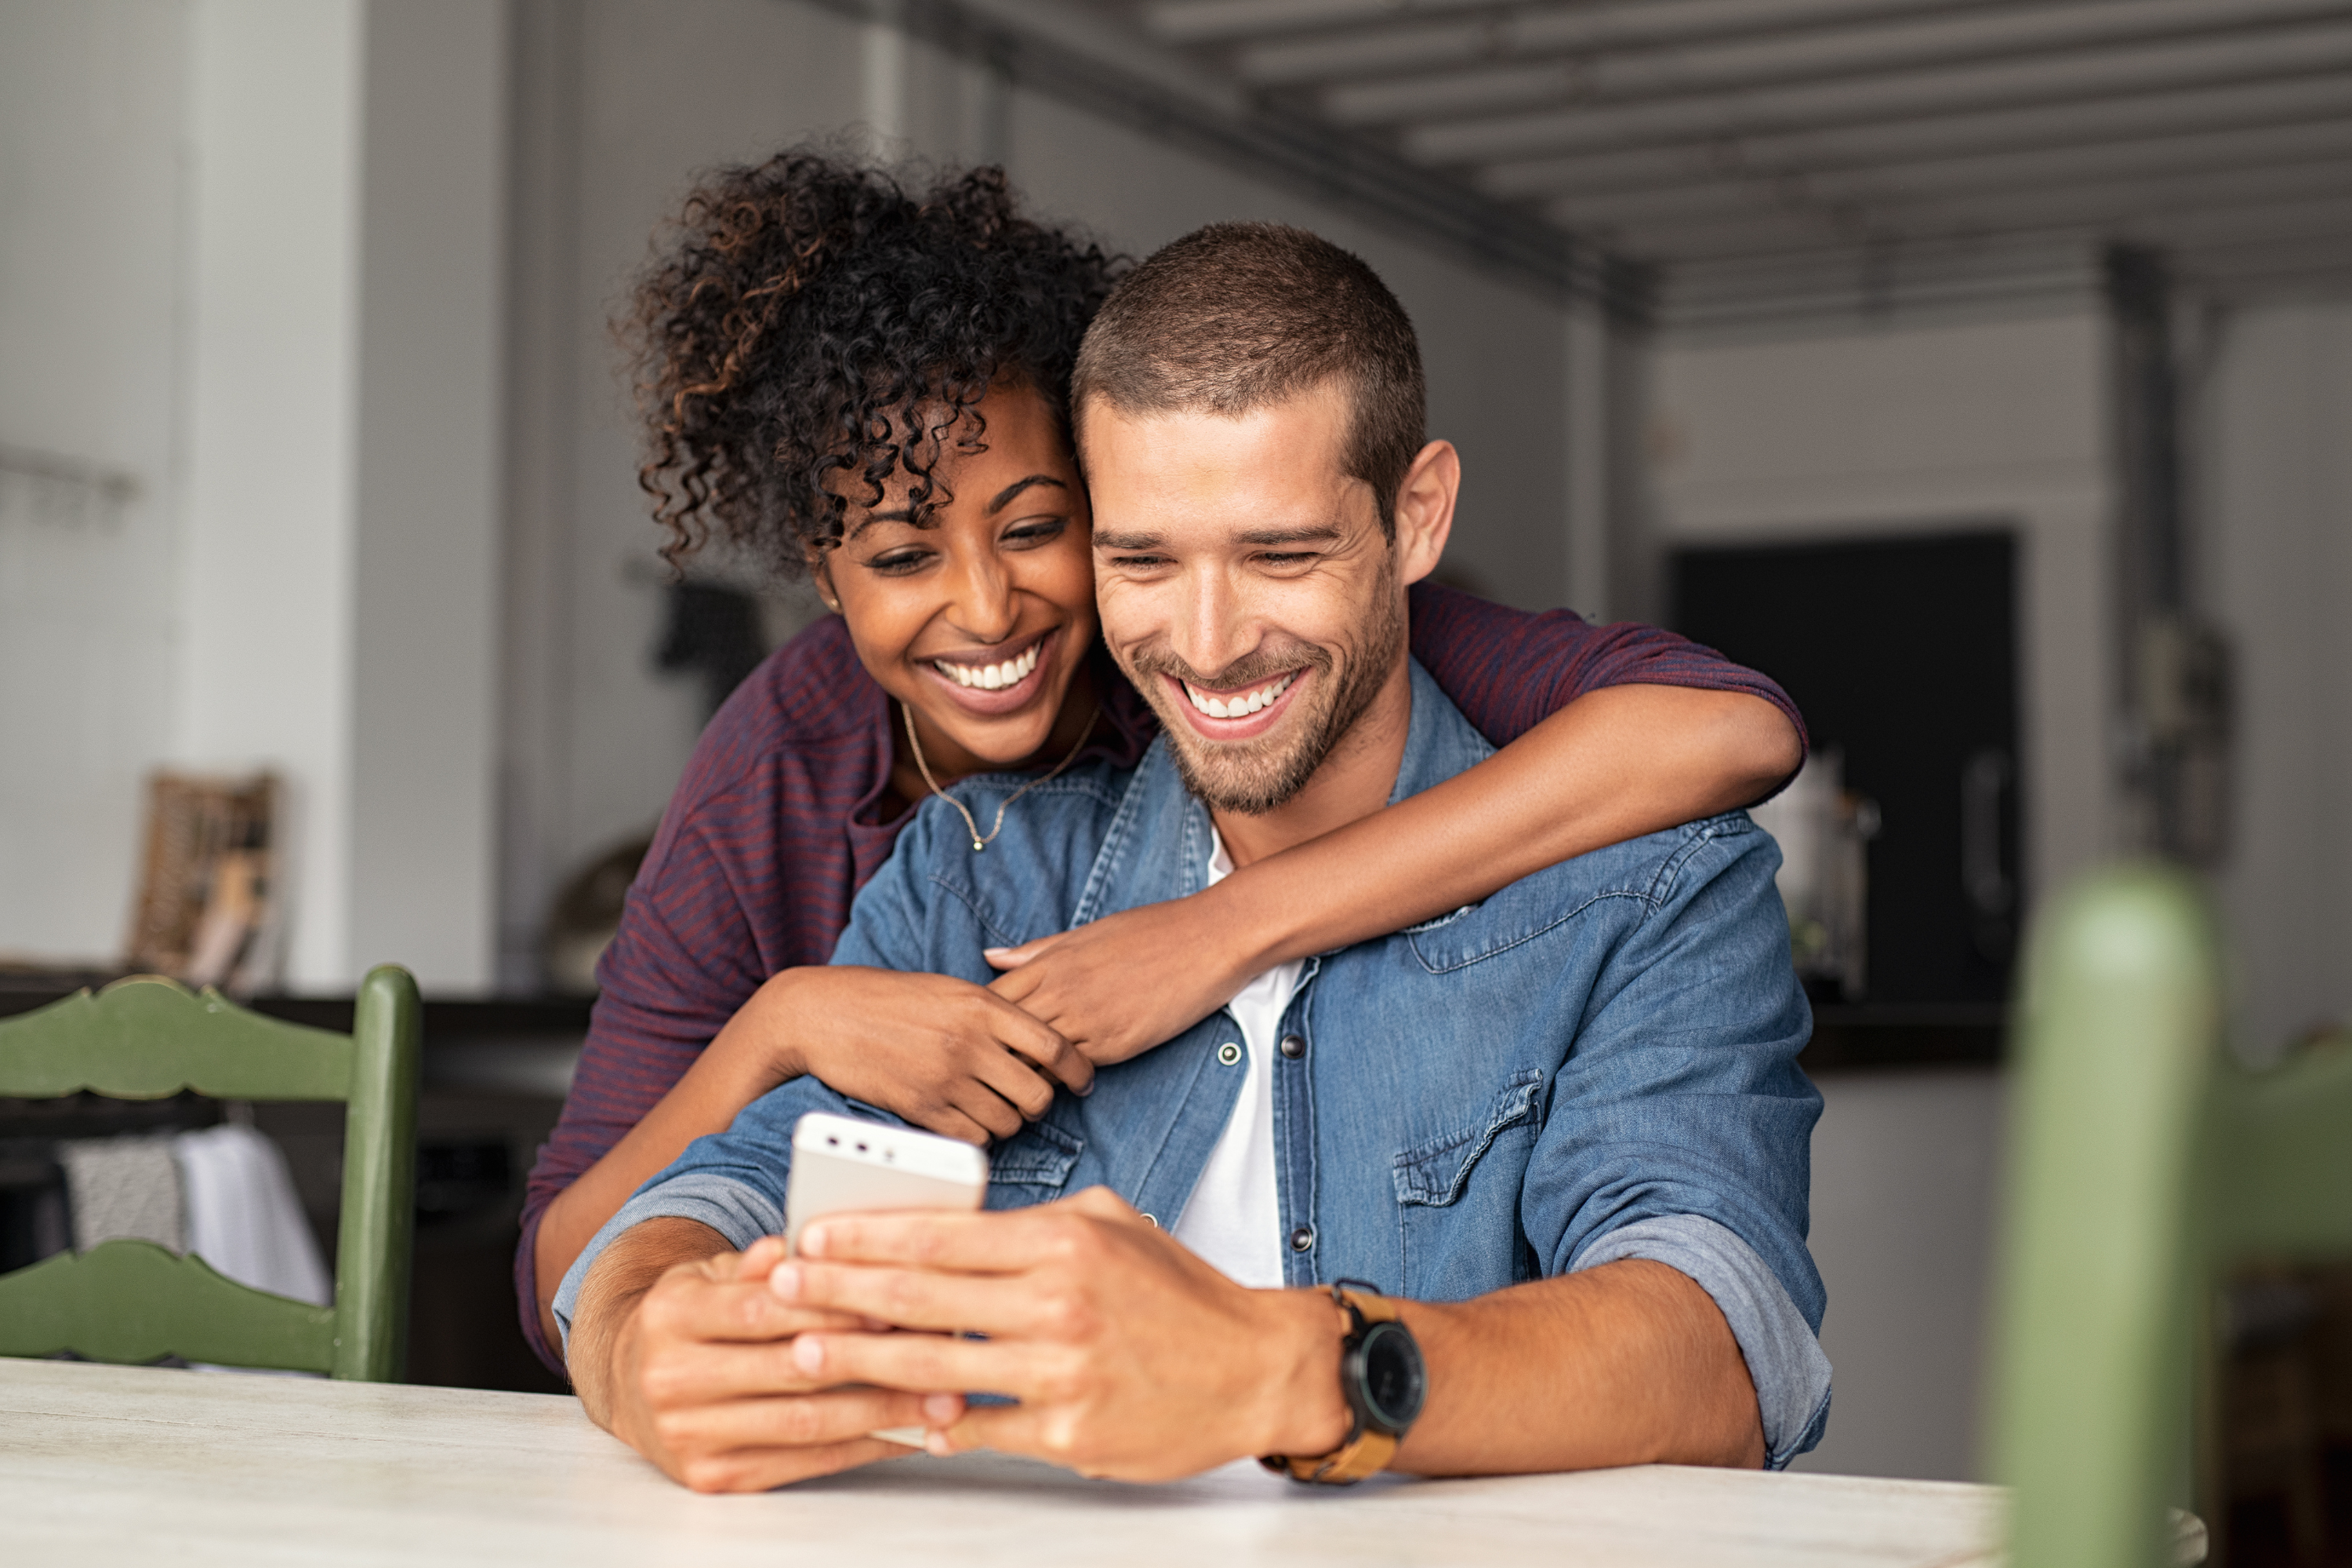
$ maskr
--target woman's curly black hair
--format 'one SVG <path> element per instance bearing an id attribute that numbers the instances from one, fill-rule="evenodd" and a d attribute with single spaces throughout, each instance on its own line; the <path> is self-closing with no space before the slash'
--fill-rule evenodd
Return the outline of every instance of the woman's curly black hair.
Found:
<path id="1" fill-rule="evenodd" d="M 944 494 L 930 474 L 950 442 L 968 450 L 982 429 L 975 405 L 1000 377 L 1034 386 L 1065 425 L 1071 368 L 1084 331 L 1125 265 L 1093 244 L 1022 216 L 1001 169 L 987 166 L 944 175 L 915 195 L 895 175 L 805 147 L 706 176 L 687 197 L 673 244 L 636 286 L 623 330 L 635 355 L 650 444 L 638 475 L 668 536 L 661 552 L 675 568 L 714 537 L 751 549 L 786 574 L 840 541 L 847 502 L 825 479 L 846 470 L 864 481 L 863 505 L 879 502 L 883 483 L 901 464 L 916 482 L 909 502 L 919 508 Z"/>

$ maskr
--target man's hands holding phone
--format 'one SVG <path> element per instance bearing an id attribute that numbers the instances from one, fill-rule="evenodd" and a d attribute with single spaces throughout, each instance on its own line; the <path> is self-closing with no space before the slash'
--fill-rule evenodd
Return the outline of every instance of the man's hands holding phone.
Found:
<path id="1" fill-rule="evenodd" d="M 814 1330 L 868 1332 L 880 1326 L 856 1314 L 791 1305 L 770 1289 L 769 1274 L 786 1255 L 782 1238 L 763 1238 L 741 1253 L 727 1251 L 718 1234 L 691 1220 L 652 1220 L 614 1240 L 584 1285 L 569 1359 L 580 1395 L 592 1416 L 683 1484 L 704 1492 L 760 1490 L 911 1452 L 869 1434 L 895 1426 L 950 1426 L 963 1415 L 961 1398 L 844 1384 L 841 1378 L 806 1373 L 792 1358 L 795 1336 Z"/>

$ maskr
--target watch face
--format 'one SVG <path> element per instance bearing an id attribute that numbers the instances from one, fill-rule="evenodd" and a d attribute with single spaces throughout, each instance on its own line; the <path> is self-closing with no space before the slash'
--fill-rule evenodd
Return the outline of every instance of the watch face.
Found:
<path id="1" fill-rule="evenodd" d="M 1373 1421 L 1391 1433 L 1402 1433 L 1415 1419 L 1423 1404 L 1425 1389 L 1423 1364 L 1415 1340 L 1401 1323 L 1381 1322 L 1370 1326 L 1362 1343 L 1363 1390 Z"/>

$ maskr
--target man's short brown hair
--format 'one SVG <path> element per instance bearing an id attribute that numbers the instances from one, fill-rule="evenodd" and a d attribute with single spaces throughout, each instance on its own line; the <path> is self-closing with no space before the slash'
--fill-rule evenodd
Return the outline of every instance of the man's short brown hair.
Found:
<path id="1" fill-rule="evenodd" d="M 1412 325 L 1391 292 L 1363 260 L 1314 234 L 1278 224 L 1234 222 L 1210 225 L 1171 243 L 1131 272 L 1114 289 L 1085 335 L 1071 384 L 1073 414 L 1081 430 L 1088 400 L 1098 398 L 1123 412 L 1204 411 L 1234 417 L 1336 380 L 1349 393 L 1353 410 L 1341 459 L 1344 472 L 1371 485 L 1384 534 L 1393 539 L 1395 497 L 1425 437 L 1425 383 Z"/>

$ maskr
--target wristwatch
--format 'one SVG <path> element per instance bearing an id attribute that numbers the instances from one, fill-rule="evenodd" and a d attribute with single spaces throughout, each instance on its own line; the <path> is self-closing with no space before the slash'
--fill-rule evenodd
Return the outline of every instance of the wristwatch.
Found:
<path id="1" fill-rule="evenodd" d="M 1300 1482 L 1341 1485 L 1353 1483 L 1385 1468 L 1422 1407 L 1426 1391 L 1425 1368 L 1416 1340 L 1399 1315 L 1397 1306 L 1363 1280 L 1342 1279 L 1330 1286 L 1334 1303 L 1349 1315 L 1350 1326 L 1341 1343 L 1340 1385 L 1352 1416 L 1349 1433 L 1339 1447 L 1320 1457 L 1265 1456 L 1260 1459 L 1265 1468 Z"/>

